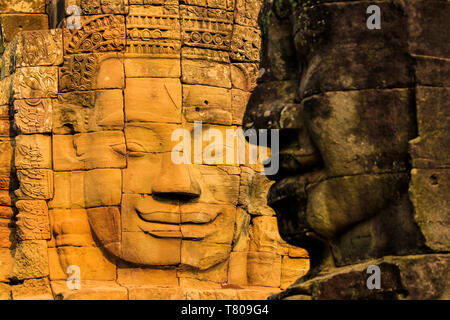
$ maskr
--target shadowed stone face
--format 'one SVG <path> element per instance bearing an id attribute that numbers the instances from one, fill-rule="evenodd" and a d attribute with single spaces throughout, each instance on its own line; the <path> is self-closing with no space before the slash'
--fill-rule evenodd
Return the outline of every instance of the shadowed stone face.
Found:
<path id="1" fill-rule="evenodd" d="M 251 97 L 244 120 L 244 127 L 261 129 L 272 128 L 280 129 L 280 172 L 271 178 L 277 182 L 271 188 L 268 198 L 270 206 L 276 210 L 280 234 L 288 243 L 308 248 L 316 271 L 326 264 L 341 266 L 387 255 L 423 252 L 423 236 L 414 219 L 414 210 L 408 196 L 411 163 L 408 151 L 409 141 L 417 137 L 415 77 L 425 78 L 423 69 L 416 73 L 413 53 L 426 52 L 423 31 L 418 31 L 420 23 L 427 25 L 423 16 L 415 20 L 425 5 L 422 1 L 389 1 L 377 2 L 382 11 L 382 29 L 370 31 L 366 25 L 368 3 L 324 1 L 265 1 L 260 18 L 263 35 L 262 70 L 258 85 Z M 448 9 L 444 3 L 437 1 L 426 14 L 440 16 L 437 12 Z M 440 29 L 429 23 L 428 29 Z M 325 261 L 331 252 L 332 260 Z"/>

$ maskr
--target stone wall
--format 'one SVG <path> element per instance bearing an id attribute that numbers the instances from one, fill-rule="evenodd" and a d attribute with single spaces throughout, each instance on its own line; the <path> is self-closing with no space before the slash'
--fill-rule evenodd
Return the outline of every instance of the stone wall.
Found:
<path id="1" fill-rule="evenodd" d="M 173 1 L 146 0 L 114 1 L 49 1 L 47 8 L 51 26 L 61 25 L 60 29 L 15 32 L 20 28 L 2 22 L 4 41 L 9 43 L 2 57 L 0 90 L 0 299 L 262 299 L 285 288 L 309 269 L 307 251 L 286 244 L 279 236 L 274 212 L 265 203 L 270 182 L 260 173 L 261 164 L 211 165 L 208 161 L 189 166 L 173 166 L 167 156 L 171 146 L 169 135 L 177 128 L 192 128 L 194 120 L 221 131 L 241 126 L 245 106 L 258 74 L 260 40 L 256 21 L 260 3 L 252 0 L 218 1 L 195 0 Z M 182 224 L 165 231 L 136 217 L 146 210 L 180 211 L 190 219 L 202 219 L 198 212 L 214 213 L 216 220 L 200 229 Z M 28 15 L 45 22 L 22 29 L 46 29 L 47 18 L 42 2 L 30 1 L 29 8 L 21 1 L 0 10 Z M 61 9 L 77 4 L 82 10 L 81 29 L 69 29 Z M 81 290 L 69 290 L 66 283 L 68 266 L 78 266 L 81 271 Z M 187 193 L 191 198 L 153 199 L 156 193 L 165 197 Z M 180 227 L 185 238 L 177 240 Z"/>

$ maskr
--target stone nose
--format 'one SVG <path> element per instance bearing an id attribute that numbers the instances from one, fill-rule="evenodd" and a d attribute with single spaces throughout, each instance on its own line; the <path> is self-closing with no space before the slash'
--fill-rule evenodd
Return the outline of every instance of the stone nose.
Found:
<path id="1" fill-rule="evenodd" d="M 152 187 L 152 193 L 155 195 L 174 198 L 198 198 L 201 194 L 201 189 L 199 184 L 193 176 L 191 164 L 175 164 L 171 158 L 171 153 L 166 153 L 162 157 L 160 170 Z"/>

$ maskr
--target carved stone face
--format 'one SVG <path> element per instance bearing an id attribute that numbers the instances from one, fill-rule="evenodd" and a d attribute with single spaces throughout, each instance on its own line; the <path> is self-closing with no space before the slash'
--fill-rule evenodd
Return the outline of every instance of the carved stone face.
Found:
<path id="1" fill-rule="evenodd" d="M 263 41 L 262 75 L 247 108 L 244 127 L 280 128 L 280 172 L 272 178 L 277 182 L 272 186 L 269 196 L 269 204 L 277 211 L 280 233 L 287 242 L 310 249 L 312 256 L 321 254 L 320 243 L 330 245 L 337 264 L 344 264 L 401 250 L 400 243 L 406 248 L 414 247 L 417 239 L 409 205 L 405 197 L 408 187 L 408 141 L 415 137 L 414 92 L 409 88 L 413 82 L 405 29 L 405 20 L 400 10 L 391 4 L 381 4 L 384 24 L 382 30 L 370 30 L 366 27 L 367 5 L 351 3 L 303 4 L 294 5 L 282 1 L 266 2 L 262 13 Z M 386 245 L 394 236 L 388 234 L 394 230 L 400 234 L 394 238 L 403 239 Z"/>

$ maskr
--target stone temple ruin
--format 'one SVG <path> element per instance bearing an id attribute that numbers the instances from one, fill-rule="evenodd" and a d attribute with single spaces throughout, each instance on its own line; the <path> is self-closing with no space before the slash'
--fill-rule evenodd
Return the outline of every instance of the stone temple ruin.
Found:
<path id="1" fill-rule="evenodd" d="M 450 69 L 449 2 L 444 0 L 397 0 L 375 1 L 382 13 L 381 29 L 367 29 L 367 1 L 299 0 L 0 0 L 0 51 L 2 55 L 0 81 L 0 299 L 118 299 L 123 300 L 158 299 L 449 299 L 449 249 Z M 203 157 L 201 162 L 174 164 L 170 155 L 176 144 L 171 136 L 177 128 L 193 132 L 196 121 L 218 133 L 231 129 L 278 129 L 280 136 L 279 172 L 271 177 L 262 176 L 263 160 L 220 164 Z M 380 289 L 369 288 L 368 281 L 373 265 L 382 273 Z M 226 144 L 214 156 L 234 150 L 235 146 Z M 265 149 L 237 137 L 248 148 Z M 206 139 L 194 134 L 191 145 Z"/>

